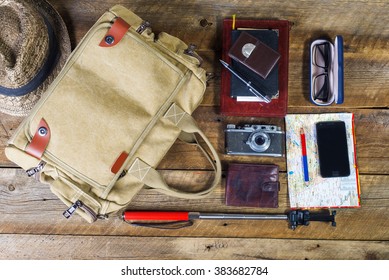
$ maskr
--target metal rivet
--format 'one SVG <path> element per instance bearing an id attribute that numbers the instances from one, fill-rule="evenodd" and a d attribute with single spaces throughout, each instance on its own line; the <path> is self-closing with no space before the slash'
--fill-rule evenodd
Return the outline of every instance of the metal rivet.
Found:
<path id="1" fill-rule="evenodd" d="M 105 38 L 105 42 L 109 45 L 113 44 L 114 42 L 114 37 L 110 35 L 107 35 Z"/>
<path id="2" fill-rule="evenodd" d="M 39 137 L 40 136 L 46 136 L 48 132 L 47 128 L 45 127 L 40 127 L 38 130 Z"/>

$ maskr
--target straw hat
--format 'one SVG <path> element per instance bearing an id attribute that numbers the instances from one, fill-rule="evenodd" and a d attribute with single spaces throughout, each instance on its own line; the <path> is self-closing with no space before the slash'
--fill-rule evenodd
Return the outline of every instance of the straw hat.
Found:
<path id="1" fill-rule="evenodd" d="M 47 2 L 43 0 L 0 0 L 0 20 L 1 24 L 0 33 L 0 111 L 11 115 L 20 116 L 24 116 L 28 114 L 31 109 L 39 99 L 48 86 L 55 78 L 64 65 L 71 51 L 69 36 L 65 25 L 62 19 L 56 10 Z"/>

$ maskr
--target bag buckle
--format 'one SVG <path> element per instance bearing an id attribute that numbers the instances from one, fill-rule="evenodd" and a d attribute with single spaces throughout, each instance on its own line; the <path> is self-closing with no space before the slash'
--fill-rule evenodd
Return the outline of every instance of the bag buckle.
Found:
<path id="1" fill-rule="evenodd" d="M 38 166 L 31 168 L 27 170 L 26 171 L 26 172 L 28 176 L 29 177 L 30 177 L 43 170 L 44 166 L 45 166 L 46 162 L 42 161 L 40 161 L 38 165 Z"/>
<path id="2" fill-rule="evenodd" d="M 199 61 L 199 68 L 202 65 L 203 61 L 203 60 L 195 51 L 195 49 L 198 47 L 194 44 L 189 44 L 188 48 L 185 51 L 184 49 L 184 54 L 194 57 Z"/>
<path id="3" fill-rule="evenodd" d="M 142 34 L 145 30 L 151 26 L 150 22 L 146 20 L 144 20 L 139 26 L 136 30 L 137 33 Z"/>

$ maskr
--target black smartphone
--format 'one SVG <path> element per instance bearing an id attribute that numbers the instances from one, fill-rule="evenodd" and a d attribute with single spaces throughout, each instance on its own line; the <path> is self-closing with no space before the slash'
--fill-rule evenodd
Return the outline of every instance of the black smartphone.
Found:
<path id="1" fill-rule="evenodd" d="M 320 171 L 322 177 L 326 178 L 331 177 L 345 177 L 350 175 L 350 166 L 348 154 L 348 149 L 345 123 L 342 121 L 326 121 L 316 123 L 317 141 Z"/>

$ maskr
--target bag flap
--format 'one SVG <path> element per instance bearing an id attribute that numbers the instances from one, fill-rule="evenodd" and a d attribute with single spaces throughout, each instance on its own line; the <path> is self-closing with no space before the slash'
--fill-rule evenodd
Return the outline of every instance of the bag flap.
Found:
<path id="1" fill-rule="evenodd" d="M 38 128 L 38 124 L 42 118 L 47 122 L 51 132 L 51 139 L 42 158 L 54 163 L 61 168 L 70 171 L 94 186 L 107 186 L 116 180 L 120 174 L 113 174 L 110 169 L 120 154 L 125 151 L 131 156 L 141 144 L 146 135 L 171 104 L 176 96 L 188 81 L 190 75 L 186 68 L 179 64 L 173 64 L 172 60 L 163 55 L 144 40 L 141 35 L 128 31 L 119 44 L 111 48 L 99 48 L 99 43 L 110 26 L 103 18 L 92 28 L 73 53 L 65 67 L 35 108 L 25 123 L 24 130 L 19 133 L 25 133 L 23 138 L 30 141 Z M 27 143 L 18 143 L 17 148 L 24 150 Z M 172 144 L 179 132 L 177 130 L 172 137 Z M 196 93 L 200 100 L 204 92 Z M 166 128 L 166 134 L 173 133 Z M 15 146 L 18 140 L 12 141 Z"/>

